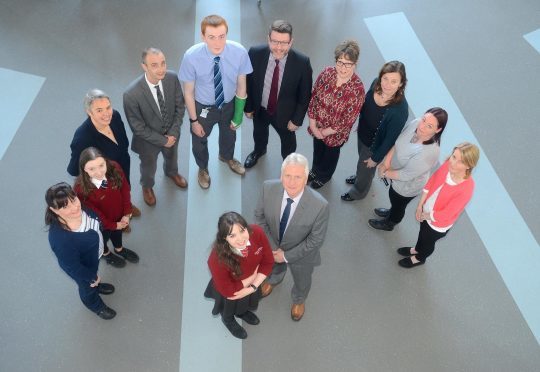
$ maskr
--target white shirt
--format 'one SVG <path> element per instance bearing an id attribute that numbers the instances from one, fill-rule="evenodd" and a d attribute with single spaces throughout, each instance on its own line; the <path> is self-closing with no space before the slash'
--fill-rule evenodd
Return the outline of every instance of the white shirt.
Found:
<path id="1" fill-rule="evenodd" d="M 159 110 L 160 110 L 160 107 L 157 95 L 157 90 L 154 86 L 158 85 L 162 94 L 164 102 L 165 102 L 163 87 L 161 79 L 158 83 L 159 84 L 153 84 L 147 79 L 146 72 L 145 75 L 145 79 L 149 87 L 153 97 Z"/>

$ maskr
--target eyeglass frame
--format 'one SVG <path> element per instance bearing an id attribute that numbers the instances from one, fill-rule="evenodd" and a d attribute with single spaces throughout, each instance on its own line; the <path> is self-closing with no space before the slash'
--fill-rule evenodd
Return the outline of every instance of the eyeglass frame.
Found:
<path id="1" fill-rule="evenodd" d="M 345 67 L 346 69 L 350 69 L 354 67 L 357 64 L 354 62 L 343 62 L 339 60 L 336 60 L 335 62 L 336 66 L 341 67 Z"/>

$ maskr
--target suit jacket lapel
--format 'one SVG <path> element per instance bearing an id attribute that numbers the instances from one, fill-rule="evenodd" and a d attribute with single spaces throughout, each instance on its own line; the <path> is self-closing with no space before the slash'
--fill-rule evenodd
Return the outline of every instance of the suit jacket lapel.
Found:
<path id="1" fill-rule="evenodd" d="M 146 82 L 146 80 L 144 76 L 143 76 L 141 80 L 140 86 L 142 90 L 143 94 L 147 101 L 150 106 L 158 117 L 161 119 L 161 114 L 151 91 L 150 92 L 150 88 Z"/>

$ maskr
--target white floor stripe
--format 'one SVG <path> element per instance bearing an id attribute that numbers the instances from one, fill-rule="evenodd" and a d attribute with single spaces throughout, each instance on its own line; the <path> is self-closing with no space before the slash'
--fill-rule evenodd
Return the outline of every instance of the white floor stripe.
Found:
<path id="1" fill-rule="evenodd" d="M 202 190 L 197 183 L 198 168 L 190 151 L 188 203 L 185 256 L 183 301 L 180 356 L 180 371 L 185 372 L 242 371 L 242 342 L 231 335 L 222 323 L 220 317 L 212 317 L 211 312 L 213 302 L 203 298 L 203 293 L 210 278 L 206 262 L 210 251 L 210 246 L 215 237 L 218 217 L 223 213 L 232 210 L 241 212 L 241 177 L 231 172 L 226 164 L 218 161 L 218 136 L 219 130 L 216 124 L 208 141 L 210 157 L 209 170 L 211 178 L 211 187 L 207 190 Z M 200 22 L 207 15 L 218 14 L 226 19 L 229 27 L 228 39 L 240 42 L 240 0 L 219 1 L 215 0 L 197 0 L 196 5 L 195 36 L 194 43 L 201 42 Z M 241 130 L 237 134 L 235 157 L 240 160 Z M 186 125 L 182 135 L 190 135 Z"/>

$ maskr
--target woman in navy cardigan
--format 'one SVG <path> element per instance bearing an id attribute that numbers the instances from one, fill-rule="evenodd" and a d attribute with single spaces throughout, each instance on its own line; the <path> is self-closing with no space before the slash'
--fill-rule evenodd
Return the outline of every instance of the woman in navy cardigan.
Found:
<path id="1" fill-rule="evenodd" d="M 45 198 L 47 206 L 45 214 L 45 223 L 49 228 L 49 242 L 61 268 L 77 283 L 81 300 L 86 307 L 105 320 L 115 318 L 116 312 L 104 304 L 99 294 L 113 294 L 114 286 L 110 284 L 100 282 L 100 278 L 97 274 L 99 259 L 103 252 L 103 239 L 101 234 L 99 218 L 92 212 L 82 210 L 80 202 L 74 191 L 69 184 L 62 182 L 50 187 L 46 192 Z"/>

